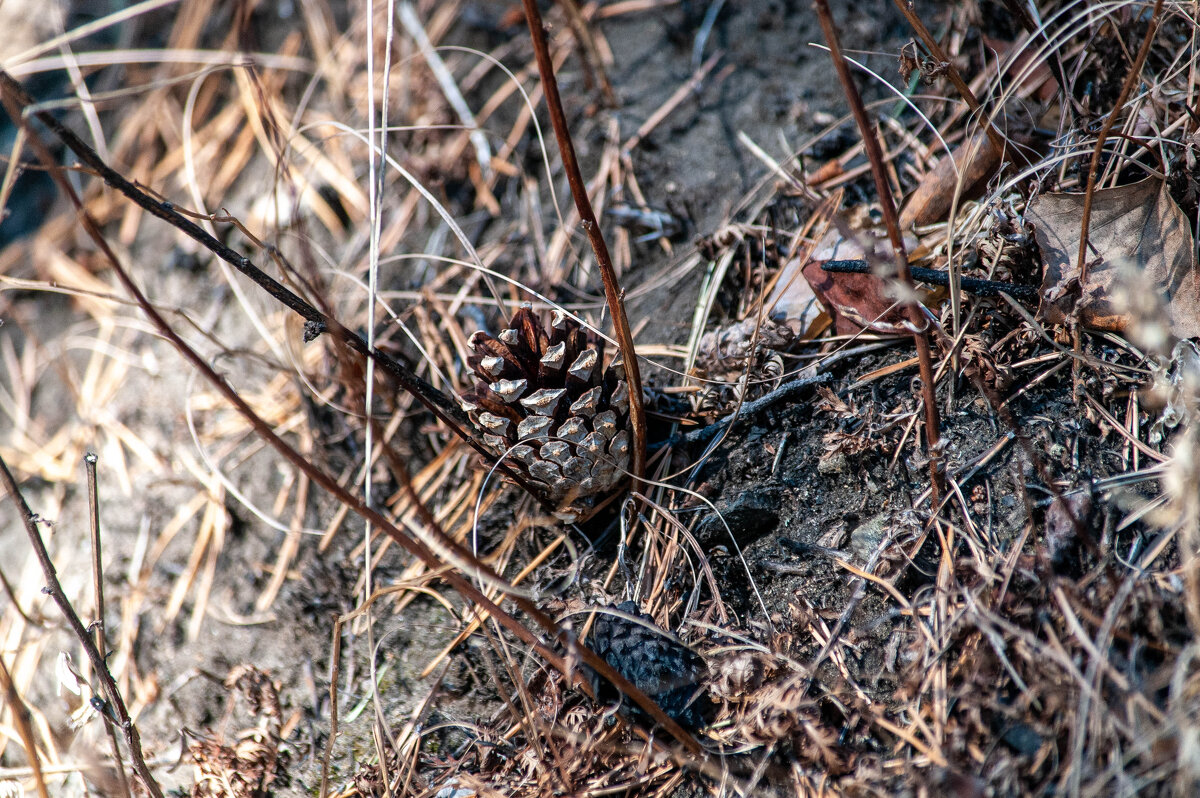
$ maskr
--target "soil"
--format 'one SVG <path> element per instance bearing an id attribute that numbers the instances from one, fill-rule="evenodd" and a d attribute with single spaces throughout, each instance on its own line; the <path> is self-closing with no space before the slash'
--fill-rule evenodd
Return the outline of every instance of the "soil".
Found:
<path id="1" fill-rule="evenodd" d="M 44 443 L 61 427 L 74 436 L 65 465 L 92 449 L 99 452 L 110 636 L 134 641 L 123 684 L 140 698 L 136 718 L 150 760 L 174 761 L 183 742 L 207 729 L 230 735 L 250 722 L 230 715 L 226 673 L 250 663 L 278 683 L 288 758 L 275 796 L 315 795 L 329 731 L 333 620 L 355 608 L 362 569 L 361 526 L 350 522 L 326 544 L 304 535 L 279 595 L 267 609 L 255 605 L 289 537 L 291 509 L 271 506 L 289 476 L 268 449 L 236 449 L 242 459 L 226 468 L 259 515 L 215 482 L 231 521 L 200 550 L 194 521 L 148 558 L 147 550 L 206 479 L 187 420 L 194 411 L 204 433 L 220 425 L 221 415 L 196 408 L 209 393 L 169 346 L 130 329 L 116 331 L 113 345 L 137 355 L 111 396 L 72 406 L 91 353 L 72 344 L 72 333 L 97 333 L 76 302 L 32 291 L 10 294 L 0 335 L 15 353 L 37 344 L 42 369 L 31 410 Z M 844 565 L 876 573 L 915 606 L 930 602 L 944 542 L 925 534 L 911 510 L 929 486 L 911 365 L 879 377 L 879 371 L 912 358 L 911 344 L 901 339 L 832 368 L 827 384 L 736 422 L 719 444 L 676 449 L 667 471 L 694 468 L 696 532 L 737 628 L 757 630 L 765 641 L 792 634 L 787 656 L 806 663 L 822 658 L 809 686 L 823 723 L 839 735 L 844 757 L 886 758 L 863 718 L 871 702 L 887 703 L 904 690 L 914 628 L 884 590 L 868 587 Z M 779 159 L 837 121 L 845 107 L 808 3 L 755 0 L 722 5 L 702 56 L 723 52 L 713 74 L 632 152 L 632 167 L 650 205 L 678 218 L 677 252 L 732 221 L 749 222 L 775 188 L 769 171 L 738 139 L 742 133 Z M 376 713 L 392 731 L 420 717 L 429 756 L 460 752 L 471 737 L 464 729 L 491 722 L 502 709 L 489 669 L 500 667 L 486 639 L 471 638 L 446 662 L 440 699 L 426 707 L 431 682 L 419 673 L 459 630 L 436 600 L 375 608 L 370 638 L 359 621 L 346 623 L 339 682 L 355 687 L 339 697 L 340 736 L 332 757 L 331 784 L 346 785 L 373 755 Z M 1010 403 L 1011 420 L 998 418 L 969 379 L 942 381 L 939 394 L 945 463 L 966 498 L 985 508 L 986 536 L 994 552 L 1012 552 L 1051 501 L 1029 453 L 1011 440 L 1010 423 L 1029 433 L 1054 480 L 1069 487 L 1127 470 L 1120 443 L 1080 416 L 1067 368 Z M 626 139 L 697 69 L 692 49 L 710 4 L 685 2 L 595 23 L 612 50 L 611 79 L 619 104 L 599 109 L 575 56 L 559 74 L 585 175 L 599 164 L 612 121 Z M 159 305 L 184 307 L 201 326 L 186 333 L 209 356 L 226 349 L 240 354 L 216 365 L 246 392 L 271 384 L 273 363 L 246 354 L 260 342 L 252 323 L 207 262 L 193 271 L 168 265 L 193 249 L 164 228 L 145 224 L 127 252 L 143 288 Z M 624 276 L 634 328 L 654 343 L 685 344 L 704 279 L 703 262 L 683 272 L 654 240 L 634 244 L 634 265 Z M 66 472 L 55 481 L 25 474 L 25 499 L 54 527 L 44 527 L 57 568 L 84 612 L 90 571 L 83 472 Z M 845 46 L 892 79 L 896 54 L 911 36 L 892 3 L 876 0 L 837 11 Z M 99 731 L 69 732 L 69 702 L 54 695 L 49 651 L 73 650 L 65 632 L 45 637 L 41 668 L 25 698 L 41 707 L 77 761 L 99 761 L 109 750 Z M 518 26 L 500 27 L 507 4 L 473 3 L 444 40 L 474 47 L 528 35 Z M 308 408 L 317 437 L 307 454 L 325 463 L 356 462 L 354 446 L 338 423 Z M 581 581 L 601 581 L 617 555 L 618 521 L 608 514 L 584 528 L 596 548 Z M 266 162 L 254 164 L 221 204 L 236 215 L 245 212 L 272 176 Z M 1043 560 L 1009 571 L 1015 589 L 1029 590 L 1071 556 L 1042 543 Z M 23 556 L 7 558 L 4 569 L 20 596 L 34 596 L 40 577 Z M 117 422 L 138 432 L 147 454 L 126 471 L 111 426 Z M 484 546 L 504 518 L 529 506 L 509 493 L 480 521 Z M 198 550 L 202 587 L 185 589 L 175 615 L 163 611 Z M 338 507 L 321 495 L 300 525 L 320 531 L 334 518 Z M 407 561 L 392 550 L 373 571 L 377 585 L 404 577 Z M 1095 523 L 1100 535 L 1128 545 L 1133 532 L 1114 533 L 1113 510 L 1104 510 Z M 12 520 L 0 528 L 0 547 L 24 551 L 23 530 Z M 183 787 L 194 779 L 187 768 L 155 770 L 165 788 Z M 676 631 L 694 645 L 716 643 L 720 636 L 684 624 Z M 845 644 L 831 656 L 810 628 L 835 629 Z M 1038 731 L 1021 726 L 1008 743 L 1015 749 L 1040 745 Z M 141 590 L 139 617 L 119 617 L 115 609 Z M 377 705 L 369 700 L 367 645 L 373 646 Z M 271 302 L 243 280 L 251 308 L 270 309 Z M 534 577 L 547 585 L 564 566 L 557 558 Z M 419 426 L 410 436 L 416 457 L 427 450 Z M 257 11 L 288 27 L 282 6 Z M 664 387 L 672 378 L 666 369 L 649 374 L 651 384 Z M 62 785 L 61 796 L 85 794 L 78 779 Z M 525 542 L 519 556 L 531 557 L 548 538 Z M 423 233 L 413 232 L 401 245 L 421 252 Z M 493 86 L 466 97 L 477 108 Z M 865 82 L 867 99 L 884 96 L 883 89 Z M 91 782 L 111 786 L 104 773 L 88 771 Z M 21 445 L 0 430 L 0 447 Z M 1097 356 L 1126 357 L 1095 344 Z M 693 774 L 677 795 L 702 782 Z M 504 225 L 481 229 L 484 241 Z"/>

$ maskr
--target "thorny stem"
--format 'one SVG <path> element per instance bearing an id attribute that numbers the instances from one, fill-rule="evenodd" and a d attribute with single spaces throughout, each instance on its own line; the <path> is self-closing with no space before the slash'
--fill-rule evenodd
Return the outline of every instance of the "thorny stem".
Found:
<path id="1" fill-rule="evenodd" d="M 1082 214 L 1081 233 L 1077 259 L 1077 267 L 1081 289 L 1086 287 L 1088 272 L 1087 252 L 1091 211 L 1098 169 L 1104 145 L 1115 123 L 1133 88 L 1141 80 L 1141 72 L 1158 29 L 1163 0 L 1156 0 L 1147 32 L 1137 55 L 1123 84 L 1119 95 L 1101 128 L 1094 147 L 1087 175 L 1087 183 Z"/>
<path id="2" fill-rule="evenodd" d="M 827 0 L 814 0 L 814 7 L 818 15 L 836 71 L 857 124 L 871 165 L 880 204 L 893 250 L 896 275 L 910 297 L 915 295 L 896 209 L 888 182 L 881 149 L 840 47 L 838 35 Z M 937 507 L 944 487 L 939 445 L 940 423 L 934 388 L 934 378 L 927 320 L 916 300 L 909 298 L 904 305 L 912 330 L 918 361 L 924 407 L 927 453 L 930 463 L 932 498 L 931 507 Z"/>
<path id="3" fill-rule="evenodd" d="M 32 127 L 15 104 L 7 74 L 0 70 L 0 88 L 7 112 L 23 127 L 32 146 L 63 194 L 72 202 L 82 227 L 108 261 L 119 281 L 160 333 L 253 426 L 256 435 L 357 515 L 388 534 L 397 544 L 416 557 L 467 600 L 484 609 L 572 683 L 589 691 L 588 680 L 526 627 L 487 596 L 424 541 L 403 533 L 395 524 L 287 444 L 204 359 L 177 334 L 138 287 L 106 241 L 96 221 L 63 174 L 63 167 L 54 160 L 37 130 Z M 139 738 L 102 658 L 63 594 L 30 512 L 1 458 L 4 482 L 18 502 L 54 595 L 81 639 L 115 706 L 137 768 L 155 798 L 163 798 L 142 757 Z M 700 744 L 659 706 L 590 649 L 576 644 L 573 649 L 589 666 L 635 702 L 693 755 L 702 756 Z M 452 555 L 494 584 L 508 584 L 492 568 L 477 559 L 470 551 L 435 527 L 429 530 Z M 507 597 L 551 637 L 561 638 L 563 630 L 531 601 L 518 593 L 508 592 Z"/>
<path id="4" fill-rule="evenodd" d="M 148 793 L 155 798 L 164 798 L 144 759 L 139 734 L 127 710 L 122 697 L 104 658 L 66 596 L 37 526 L 38 520 L 30 509 L 4 459 L 0 456 L 0 481 L 17 506 L 35 554 L 42 569 L 46 585 L 44 589 L 53 599 L 82 646 L 94 671 L 102 686 L 104 694 L 115 713 L 115 718 L 123 733 L 132 758 L 134 768 Z M 31 750 L 31 757 L 37 755 Z"/>
<path id="5" fill-rule="evenodd" d="M 558 142 L 564 168 L 580 218 L 594 252 L 604 287 L 607 305 L 613 320 L 614 331 L 623 360 L 630 397 L 630 419 L 633 436 L 631 469 L 635 483 L 643 477 L 646 446 L 646 424 L 643 406 L 640 373 L 632 335 L 624 308 L 623 293 L 618 284 L 612 260 L 590 202 L 567 125 L 540 14 L 535 0 L 523 0 L 524 7 L 548 109 Z"/>
<path id="6" fill-rule="evenodd" d="M 179 212 L 169 203 L 155 200 L 106 164 L 95 151 L 49 113 L 38 111 L 33 114 L 83 162 L 105 181 L 147 212 L 173 226 L 240 271 L 273 297 L 306 320 L 306 340 L 327 331 L 339 342 L 374 362 L 396 379 L 398 383 L 490 463 L 496 462 L 495 456 L 474 437 L 470 423 L 457 405 L 444 394 L 398 361 L 378 349 L 372 348 L 358 335 L 348 329 L 333 317 L 321 312 L 253 264 L 251 260 L 226 246 Z M 0 90 L 6 107 L 17 123 L 25 124 L 23 111 L 34 102 L 7 72 L 0 68 Z M 556 509 L 518 473 L 501 460 L 497 464 L 500 471 L 533 496 L 551 513 Z"/>

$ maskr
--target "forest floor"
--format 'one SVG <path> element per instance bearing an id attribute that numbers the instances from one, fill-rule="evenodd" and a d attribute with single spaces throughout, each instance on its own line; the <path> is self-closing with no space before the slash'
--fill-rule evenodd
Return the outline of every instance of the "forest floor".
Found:
<path id="1" fill-rule="evenodd" d="M 916 9 L 951 59 L 934 58 L 896 4 L 872 1 L 834 10 L 840 37 L 881 143 L 911 265 L 990 283 L 914 290 L 877 276 L 887 214 L 816 14 L 807 2 L 630 0 L 583 5 L 582 29 L 568 24 L 568 1 L 543 8 L 573 140 L 619 274 L 650 408 L 648 481 L 575 524 L 555 520 L 378 369 L 368 392 L 364 362 L 325 334 L 309 343 L 302 320 L 206 248 L 81 169 L 68 174 L 117 259 L 183 342 L 221 378 L 214 382 L 154 326 L 12 123 L 3 134 L 30 167 L 4 178 L 0 260 L 0 453 L 34 513 L 66 595 L 86 625 L 97 619 L 85 458 L 97 454 L 107 661 L 159 785 L 189 795 L 887 795 L 1194 794 L 1197 759 L 1200 497 L 1194 415 L 1200 405 L 1195 229 L 1197 224 L 1195 22 L 1186 3 L 1087 9 L 1042 2 L 1043 35 L 1025 31 L 1009 2 L 936 4 Z M 451 396 L 470 390 L 471 332 L 499 332 L 522 303 L 563 308 L 611 335 L 597 266 L 572 208 L 519 4 L 459 1 L 360 5 L 190 0 L 95 24 L 93 4 L 60 3 L 62 40 L 8 8 L 16 43 L 0 57 L 32 96 L 124 176 Z M 94 668 L 52 601 L 13 502 L 2 501 L 0 656 L 25 704 L 50 795 L 123 794 Z M 707 709 L 679 739 L 634 710 L 579 661 L 575 640 L 596 648 L 591 612 L 627 602 L 676 658 Z M 275 446 L 265 429 L 418 542 L 438 526 L 501 576 L 419 561 Z M 566 673 L 449 585 L 452 569 L 534 629 L 503 591 L 529 600 L 569 631 L 548 644 Z M 896 308 L 919 297 L 932 347 L 938 443 L 931 448 L 914 328 Z M 0 778 L 35 784 L 15 717 L 3 717 Z M 391 128 L 376 201 L 367 135 L 385 107 Z M 1007 146 L 995 153 L 949 72 L 967 81 Z M 1073 271 L 1085 194 L 1095 193 L 1088 276 Z M 609 663 L 631 679 L 650 661 L 650 644 Z M 861 261 L 876 274 L 829 276 L 826 261 Z M 221 393 L 227 386 L 266 424 L 258 428 Z M 1087 168 L 1100 135 L 1108 139 L 1093 186 Z M 79 162 L 38 123 L 63 165 Z M 369 301 L 371 261 L 379 265 L 375 310 Z"/>

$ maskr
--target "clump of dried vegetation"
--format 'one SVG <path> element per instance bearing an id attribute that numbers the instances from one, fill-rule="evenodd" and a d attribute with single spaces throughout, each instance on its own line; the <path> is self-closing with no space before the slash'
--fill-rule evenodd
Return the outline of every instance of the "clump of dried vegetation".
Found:
<path id="1" fill-rule="evenodd" d="M 658 13 L 654 0 L 549 7 L 548 24 L 463 3 L 194 3 L 145 5 L 49 36 L 5 57 L 6 76 L 62 75 L 69 102 L 47 104 L 0 75 L 14 134 L 0 200 L 38 202 L 47 176 L 70 201 L 0 251 L 0 464 L 31 555 L 0 563 L 7 600 L 0 621 L 4 776 L 40 794 L 161 794 L 179 742 L 139 734 L 139 723 L 191 679 L 229 698 L 223 717 L 187 717 L 190 795 L 426 795 L 1193 794 L 1200 785 L 1200 349 L 1195 231 L 1200 228 L 1195 6 L 1184 3 L 976 2 L 926 9 L 896 2 L 914 37 L 896 58 L 897 88 L 847 59 L 824 1 L 815 9 L 851 112 L 784 159 L 741 137 L 768 176 L 722 227 L 684 242 L 677 219 L 649 208 L 630 154 L 715 74 L 720 58 L 704 60 L 664 107 L 632 133 L 616 122 L 605 19 Z M 246 662 L 218 677 L 196 668 L 165 685 L 147 654 L 159 634 L 197 642 L 214 619 L 254 625 L 281 617 L 334 562 L 353 564 L 308 696 L 283 698 L 268 667 Z M 92 450 L 121 499 L 92 487 L 91 561 L 59 542 L 80 465 Z M 421 612 L 445 630 L 436 648 L 411 647 L 421 671 L 388 680 L 384 623 Z M 702 285 L 684 342 L 622 308 L 691 280 Z M 260 535 L 252 596 L 216 601 L 233 537 Z M 122 540 L 98 522 L 170 475 L 165 507 Z M 566 67 L 586 78 L 565 116 L 551 76 Z M 170 405 L 178 426 L 137 425 L 140 402 Z M 129 25 L 158 31 L 155 49 L 138 49 L 118 34 Z M 594 144 L 580 175 L 564 122 Z M 464 19 L 469 23 L 487 49 L 453 44 Z M 633 269 L 647 247 L 661 252 L 661 270 Z M 159 565 L 175 545 L 187 553 L 168 577 Z M 115 577 L 100 542 L 118 549 L 125 573 Z M 404 713 L 384 704 L 388 689 L 405 690 Z M 788 512 L 800 531 L 767 529 Z M 809 475 L 780 477 L 807 455 Z"/>

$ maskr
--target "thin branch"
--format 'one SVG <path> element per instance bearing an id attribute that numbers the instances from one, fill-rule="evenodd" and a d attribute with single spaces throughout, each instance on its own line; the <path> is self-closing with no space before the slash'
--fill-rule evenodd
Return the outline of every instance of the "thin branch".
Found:
<path id="1" fill-rule="evenodd" d="M 38 518 L 32 513 L 4 459 L 0 455 L 0 481 L 17 506 L 34 552 L 42 569 L 46 585 L 44 589 L 53 599 L 82 646 L 110 704 L 115 713 L 114 718 L 123 732 L 133 760 L 133 766 L 148 793 L 155 798 L 163 798 L 163 793 L 151 774 L 143 756 L 139 733 L 128 713 L 122 697 L 105 660 L 66 596 L 38 529 Z"/>
<path id="2" fill-rule="evenodd" d="M 888 182 L 881 149 L 840 46 L 838 35 L 827 0 L 813 0 L 830 51 L 834 66 L 857 124 L 870 162 L 880 204 L 892 246 L 897 277 L 910 297 L 915 295 L 895 205 Z M 932 507 L 939 506 L 939 496 L 945 490 L 939 445 L 940 423 L 934 388 L 934 378 L 927 318 L 914 298 L 904 304 L 910 322 L 918 360 L 924 406 L 927 453 L 929 457 L 932 489 Z"/>
<path id="3" fill-rule="evenodd" d="M 594 252 L 604 287 L 606 300 L 613 321 L 614 333 L 623 358 L 630 399 L 630 420 L 633 440 L 631 470 L 635 483 L 644 475 L 646 443 L 646 427 L 640 373 L 632 335 L 624 307 L 623 292 L 619 286 L 609 252 L 590 202 L 567 125 L 540 14 L 535 0 L 523 0 L 524 7 L 547 104 L 558 142 L 564 168 L 579 215 Z"/>
<path id="4" fill-rule="evenodd" d="M 1036 302 L 1040 296 L 1038 287 L 999 281 L 962 277 L 958 279 L 962 290 L 977 296 L 995 296 L 1006 294 L 1014 298 L 1031 302 Z M 866 260 L 852 259 L 827 261 L 821 265 L 823 271 L 833 273 L 872 274 L 870 265 Z M 911 279 L 939 287 L 949 287 L 951 275 L 948 271 L 918 267 L 910 267 Z"/>
<path id="5" fill-rule="evenodd" d="M 93 623 L 97 648 L 103 658 L 107 657 L 107 647 L 105 637 L 103 579 L 103 573 L 96 463 L 98 457 L 89 451 L 85 456 L 92 556 L 93 584 L 95 599 L 95 618 Z M 116 733 L 112 725 L 105 724 L 109 736 L 122 793 L 127 798 L 132 795 L 124 766 Z"/>

